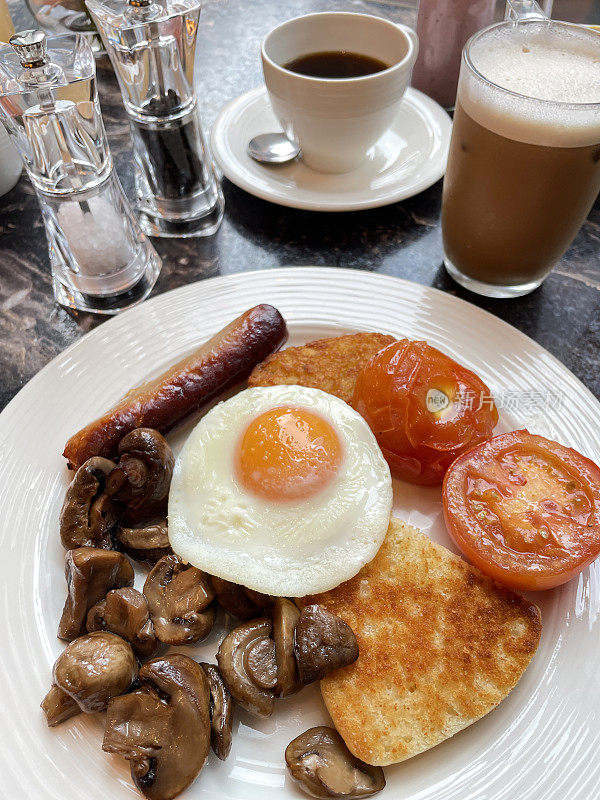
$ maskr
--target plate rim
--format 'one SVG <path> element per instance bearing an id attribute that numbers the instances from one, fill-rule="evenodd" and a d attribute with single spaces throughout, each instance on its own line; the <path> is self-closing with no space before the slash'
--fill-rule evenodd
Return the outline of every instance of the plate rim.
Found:
<path id="1" fill-rule="evenodd" d="M 443 146 L 446 152 L 441 158 L 441 163 L 438 169 L 432 170 L 429 176 L 418 183 L 416 188 L 391 191 L 383 198 L 350 202 L 313 202 L 290 195 L 276 194 L 255 186 L 232 169 L 228 160 L 223 159 L 222 149 L 218 142 L 218 137 L 225 140 L 228 128 L 225 124 L 226 119 L 237 106 L 241 106 L 267 94 L 267 89 L 262 83 L 228 101 L 220 111 L 211 128 L 210 137 L 210 150 L 220 170 L 227 179 L 239 188 L 258 198 L 284 207 L 328 213 L 360 211 L 383 207 L 413 197 L 429 188 L 442 178 L 446 170 L 447 157 L 452 127 L 452 120 L 444 109 L 433 99 L 413 87 L 407 87 L 406 94 L 429 109 L 429 117 L 435 119 L 439 124 L 440 130 L 446 141 Z"/>

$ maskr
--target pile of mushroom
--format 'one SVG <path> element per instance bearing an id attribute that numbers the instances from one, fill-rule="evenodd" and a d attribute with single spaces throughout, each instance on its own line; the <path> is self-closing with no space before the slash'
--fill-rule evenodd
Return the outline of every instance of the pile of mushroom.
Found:
<path id="1" fill-rule="evenodd" d="M 139 428 L 124 436 L 118 447 L 118 457 L 115 461 L 93 456 L 78 469 L 66 493 L 60 517 L 60 537 L 65 548 L 70 549 L 82 546 L 121 550 L 136 560 L 152 564 L 171 551 L 167 533 L 166 516 L 168 495 L 174 463 L 174 458 L 170 446 L 159 432 L 151 429 Z"/>
<path id="2" fill-rule="evenodd" d="M 81 713 L 107 712 L 103 749 L 130 760 L 133 783 L 150 800 L 170 800 L 184 790 L 202 769 L 211 746 L 218 759 L 227 759 L 232 743 L 235 704 L 260 717 L 272 715 L 275 699 L 288 696 L 336 669 L 351 664 L 359 655 L 353 631 L 340 619 L 316 604 L 300 611 L 290 599 L 271 597 L 208 574 L 186 563 L 170 549 L 165 514 L 174 461 L 168 442 L 155 430 L 138 428 L 121 439 L 116 460 L 92 457 L 78 469 L 66 493 L 60 519 L 60 538 L 67 551 L 65 561 L 67 596 L 57 635 L 70 642 L 53 667 L 53 685 L 41 704 L 50 727 Z M 162 647 L 197 643 L 207 637 L 213 628 L 217 606 L 242 621 L 222 640 L 217 655 L 217 664 L 199 663 L 182 654 L 157 655 Z M 361 797 L 369 793 L 357 777 L 360 794 L 314 794 L 321 777 L 306 778 L 308 762 L 302 761 L 303 788 L 318 797 Z M 133 588 L 134 571 L 128 557 L 151 567 L 141 591 Z M 324 761 L 337 745 L 322 741 L 319 745 Z M 288 750 L 300 762 L 293 741 Z M 329 767 L 317 771 L 329 776 Z M 329 792 L 336 782 L 328 779 Z"/>
<path id="3" fill-rule="evenodd" d="M 309 683 L 321 679 L 330 672 L 353 663 L 359 655 L 356 639 L 351 629 L 343 620 L 317 605 L 308 606 L 300 612 L 292 602 L 285 598 L 275 598 L 269 617 L 264 617 L 245 622 L 232 630 L 221 643 L 217 655 L 217 661 L 226 685 L 235 701 L 248 712 L 257 716 L 268 717 L 273 711 L 275 698 L 290 695 Z"/>

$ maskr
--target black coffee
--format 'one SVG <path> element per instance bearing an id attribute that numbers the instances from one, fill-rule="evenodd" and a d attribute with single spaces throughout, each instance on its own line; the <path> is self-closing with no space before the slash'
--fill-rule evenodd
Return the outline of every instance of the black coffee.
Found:
<path id="1" fill-rule="evenodd" d="M 328 51 L 308 54 L 294 59 L 284 65 L 285 68 L 296 73 L 310 77 L 333 79 L 340 79 L 360 77 L 379 72 L 389 68 L 389 65 L 376 58 L 357 53 L 342 51 Z"/>

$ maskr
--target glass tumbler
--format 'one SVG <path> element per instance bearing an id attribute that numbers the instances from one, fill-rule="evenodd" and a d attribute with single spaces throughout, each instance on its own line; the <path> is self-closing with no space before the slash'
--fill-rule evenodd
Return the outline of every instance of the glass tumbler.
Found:
<path id="1" fill-rule="evenodd" d="M 464 47 L 448 165 L 443 188 L 442 221 L 445 266 L 450 275 L 462 286 L 484 296 L 503 298 L 526 294 L 540 285 L 571 244 L 589 212 L 600 189 L 600 34 L 577 26 L 547 19 L 535 3 L 510 1 L 511 19 L 475 34 Z M 581 100 L 585 102 L 565 102 L 561 96 Z M 519 14 L 526 7 L 525 19 Z"/>

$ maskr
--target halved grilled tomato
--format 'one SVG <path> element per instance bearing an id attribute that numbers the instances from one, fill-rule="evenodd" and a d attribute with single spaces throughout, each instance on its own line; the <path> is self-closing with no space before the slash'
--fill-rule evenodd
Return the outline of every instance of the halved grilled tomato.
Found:
<path id="1" fill-rule="evenodd" d="M 521 430 L 499 435 L 473 448 L 458 458 L 447 471 L 443 486 L 444 512 L 448 531 L 467 559 L 484 572 L 509 587 L 525 590 L 548 589 L 564 583 L 579 573 L 600 554 L 600 468 L 590 460 L 574 450 L 538 435 Z"/>
<path id="2" fill-rule="evenodd" d="M 371 428 L 394 476 L 417 484 L 432 485 L 440 483 L 450 463 L 467 449 L 491 436 L 499 416 L 488 387 L 474 373 L 425 342 L 404 339 L 386 346 L 368 362 L 359 375 L 353 398 L 353 406 L 365 419 Z"/>

